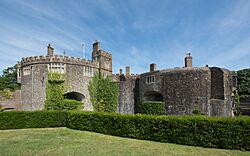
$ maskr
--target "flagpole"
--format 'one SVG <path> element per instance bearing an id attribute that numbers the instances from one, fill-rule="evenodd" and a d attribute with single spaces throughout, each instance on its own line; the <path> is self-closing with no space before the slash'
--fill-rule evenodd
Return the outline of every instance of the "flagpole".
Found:
<path id="1" fill-rule="evenodd" d="M 86 60 L 86 46 L 85 42 L 82 42 L 83 52 L 83 56 Z"/>

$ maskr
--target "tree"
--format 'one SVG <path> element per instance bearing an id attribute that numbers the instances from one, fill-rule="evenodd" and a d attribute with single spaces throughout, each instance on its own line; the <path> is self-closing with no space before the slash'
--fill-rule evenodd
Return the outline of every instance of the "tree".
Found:
<path id="1" fill-rule="evenodd" d="M 118 87 L 116 83 L 110 78 L 104 78 L 101 73 L 100 70 L 99 72 L 95 74 L 93 78 L 89 83 L 88 90 L 89 90 L 90 98 L 91 101 L 93 105 L 94 111 L 103 112 L 115 112 L 117 107 L 118 101 Z"/>
<path id="2" fill-rule="evenodd" d="M 237 71 L 237 77 L 238 85 L 237 87 L 238 93 L 240 96 L 243 95 L 250 95 L 250 68 L 246 69 L 245 69 Z"/>
<path id="3" fill-rule="evenodd" d="M 1 77 L 0 75 L 0 90 L 6 89 L 8 88 L 12 90 L 14 90 L 20 87 L 19 83 L 18 85 L 17 82 L 17 65 L 12 66 L 14 67 L 8 67 L 8 68 L 3 70 L 3 73 Z"/>

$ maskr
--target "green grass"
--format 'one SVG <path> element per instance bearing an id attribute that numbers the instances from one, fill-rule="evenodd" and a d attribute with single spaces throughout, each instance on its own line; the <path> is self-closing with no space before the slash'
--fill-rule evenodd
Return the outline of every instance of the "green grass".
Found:
<path id="1" fill-rule="evenodd" d="M 165 143 L 124 138 L 100 134 L 91 132 L 83 131 L 72 130 L 67 128 L 45 128 L 41 129 L 30 129 L 8 130 L 0 130 L 0 156 L 11 155 L 54 155 L 77 155 L 81 156 L 92 155 L 101 155 L 99 156 L 108 155 L 146 155 L 155 156 L 159 155 L 190 156 L 212 156 L 216 155 L 221 156 L 229 156 L 233 155 L 238 156 L 249 156 L 250 152 L 248 151 L 231 150 L 213 149 L 180 145 Z"/>

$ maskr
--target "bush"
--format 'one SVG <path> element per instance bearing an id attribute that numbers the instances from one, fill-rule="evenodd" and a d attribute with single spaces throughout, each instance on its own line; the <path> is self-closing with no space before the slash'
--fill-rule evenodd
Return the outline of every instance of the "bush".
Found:
<path id="1" fill-rule="evenodd" d="M 139 106 L 139 112 L 142 114 L 159 115 L 161 115 L 165 113 L 165 106 L 164 102 L 152 101 L 148 101 L 146 102 L 141 102 Z"/>
<path id="2" fill-rule="evenodd" d="M 82 102 L 70 99 L 64 99 L 62 103 L 61 108 L 63 110 L 77 110 L 81 109 L 81 108 L 83 104 Z"/>
<path id="3" fill-rule="evenodd" d="M 233 149 L 241 149 L 250 150 L 250 117 L 231 118 L 196 116 L 158 116 L 138 114 L 136 115 L 129 115 L 88 112 L 69 112 L 68 127 L 74 129 L 92 131 L 111 135 L 156 141 L 173 143 L 205 147 Z"/>
<path id="4" fill-rule="evenodd" d="M 56 73 L 49 73 L 48 76 L 48 80 L 46 84 L 46 92 L 45 109 L 48 110 L 62 110 L 62 106 L 64 98 L 63 95 L 65 90 L 64 79 L 64 74 Z"/>
<path id="5" fill-rule="evenodd" d="M 91 101 L 93 105 L 94 111 L 103 112 L 115 112 L 117 108 L 118 102 L 118 87 L 116 83 L 110 78 L 104 78 L 101 73 L 102 72 L 99 72 L 95 74 L 93 78 L 89 83 L 88 90 L 89 90 L 90 98 Z"/>
<path id="6" fill-rule="evenodd" d="M 11 111 L 9 112 L 0 112 L 0 128 L 1 130 L 6 129 L 13 129 L 32 128 L 37 128 L 56 127 L 62 127 L 66 126 L 67 120 L 67 112 L 65 111 L 36 111 L 32 112 L 24 111 Z"/>
<path id="7" fill-rule="evenodd" d="M 109 113 L 74 111 L 47 111 L 23 112 L 13 111 L 11 112 L 0 112 L 0 129 L 36 128 L 53 127 L 66 127 L 79 130 L 84 130 L 118 136 L 157 141 L 205 147 L 233 149 L 241 149 L 250 150 L 250 117 L 219 117 L 193 116 L 192 115 L 186 116 L 161 116 L 137 114 L 138 115 L 130 115 Z"/>

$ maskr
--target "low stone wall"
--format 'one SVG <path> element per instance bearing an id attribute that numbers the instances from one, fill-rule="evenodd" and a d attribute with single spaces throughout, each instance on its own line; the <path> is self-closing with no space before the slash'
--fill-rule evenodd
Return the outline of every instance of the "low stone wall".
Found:
<path id="1" fill-rule="evenodd" d="M 4 108 L 12 108 L 16 110 L 21 110 L 21 90 L 15 90 L 17 91 L 13 92 L 13 97 L 10 99 L 0 102 L 0 105 Z"/>

